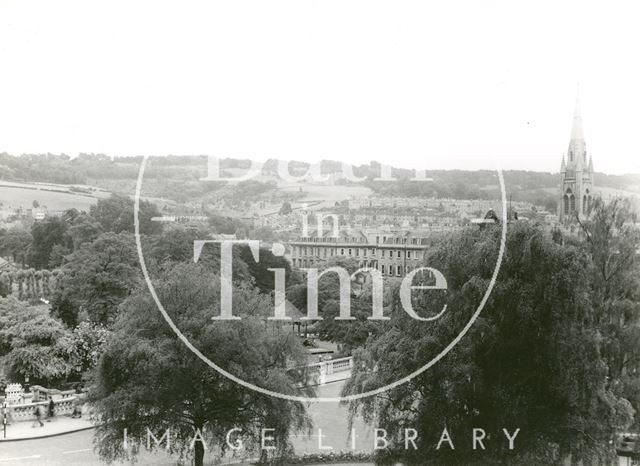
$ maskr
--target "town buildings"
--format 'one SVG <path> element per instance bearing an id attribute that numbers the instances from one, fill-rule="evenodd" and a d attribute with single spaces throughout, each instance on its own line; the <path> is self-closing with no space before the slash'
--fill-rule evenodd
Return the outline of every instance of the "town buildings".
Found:
<path id="1" fill-rule="evenodd" d="M 383 276 L 394 277 L 403 277 L 409 272 L 424 263 L 426 249 L 433 237 L 422 231 L 393 231 L 377 230 L 341 229 L 337 237 L 326 235 L 318 236 L 316 232 L 306 237 L 300 237 L 289 243 L 291 250 L 291 260 L 294 267 L 305 268 L 318 267 L 332 258 L 341 257 L 353 259 L 357 261 L 360 267 L 370 267 L 379 270 Z"/>

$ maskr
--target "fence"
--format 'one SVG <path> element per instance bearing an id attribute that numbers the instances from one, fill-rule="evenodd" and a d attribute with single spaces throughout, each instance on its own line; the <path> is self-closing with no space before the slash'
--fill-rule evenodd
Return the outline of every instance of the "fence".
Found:
<path id="1" fill-rule="evenodd" d="M 350 377 L 350 372 L 353 367 L 353 357 L 346 357 L 331 360 L 323 361 L 307 365 L 304 369 L 306 375 L 307 385 L 320 385 L 332 381 L 344 380 Z"/>
<path id="2" fill-rule="evenodd" d="M 45 418 L 48 410 L 49 401 L 38 402 L 25 404 L 15 404 L 7 406 L 7 414 L 10 422 L 31 421 L 36 419 L 36 407 L 40 408 L 41 417 Z M 76 396 L 68 396 L 68 397 L 56 400 L 54 400 L 54 412 L 56 416 L 61 415 L 69 415 L 73 413 L 74 405 L 76 400 Z"/>

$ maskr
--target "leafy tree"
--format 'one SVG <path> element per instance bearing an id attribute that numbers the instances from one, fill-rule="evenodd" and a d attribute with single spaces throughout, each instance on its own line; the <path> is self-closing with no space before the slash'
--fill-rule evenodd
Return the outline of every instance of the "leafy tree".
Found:
<path id="1" fill-rule="evenodd" d="M 11 294 L 12 290 L 11 283 L 9 278 L 9 274 L 5 273 L 0 273 L 0 297 L 6 297 Z"/>
<path id="2" fill-rule="evenodd" d="M 136 455 L 137 450 L 128 451 L 122 450 L 123 428 L 127 428 L 129 441 L 144 443 L 147 429 L 159 434 L 171 429 L 171 452 L 184 456 L 190 454 L 189 448 L 196 432 L 201 432 L 206 441 L 224 451 L 227 430 L 236 426 L 243 429 L 242 436 L 249 446 L 263 427 L 275 428 L 279 454 L 284 452 L 290 432 L 308 426 L 304 406 L 298 403 L 291 403 L 244 389 L 207 366 L 183 344 L 166 324 L 147 292 L 139 292 L 126 300 L 95 374 L 95 388 L 92 393 L 100 423 L 96 434 L 101 457 L 108 461 Z M 266 296 L 244 286 L 236 287 L 234 291 L 234 313 L 244 317 L 239 321 L 215 321 L 211 319 L 219 300 L 219 279 L 206 268 L 192 264 L 179 264 L 156 281 L 156 289 L 161 301 L 175 323 L 196 347 L 216 363 L 243 379 L 264 387 L 286 393 L 297 393 L 296 384 L 300 382 L 287 368 L 304 363 L 304 354 L 301 346 L 287 328 L 266 321 L 265 317 L 272 304 Z M 194 464 L 203 465 L 204 450 L 202 442 L 195 441 L 193 454 Z"/>
<path id="3" fill-rule="evenodd" d="M 350 355 L 353 349 L 364 345 L 369 336 L 378 332 L 380 327 L 367 319 L 372 316 L 372 284 L 370 277 L 363 275 L 357 280 L 351 281 L 351 291 L 350 304 L 351 314 L 355 321 L 346 321 L 334 320 L 340 315 L 340 298 L 339 279 L 337 273 L 328 273 L 319 280 L 318 287 L 318 305 L 319 315 L 324 319 L 314 324 L 314 329 L 320 334 L 321 338 L 338 344 L 343 354 Z M 288 299 L 302 311 L 306 313 L 307 307 L 307 291 L 306 278 L 302 278 L 302 283 L 293 283 L 287 290 Z M 343 267 L 350 275 L 360 268 L 356 259 L 337 257 L 333 257 L 318 267 L 320 273 L 330 267 Z M 397 280 L 386 278 L 383 286 L 386 306 L 388 307 L 389 297 L 398 284 Z"/>
<path id="4" fill-rule="evenodd" d="M 48 310 L 42 306 L 36 307 L 26 306 L 13 298 L 0 299 L 0 355 L 4 354 L 4 358 L 10 379 L 21 381 L 26 374 L 36 383 L 50 384 L 61 380 L 69 374 L 72 369 L 67 359 L 67 350 L 70 333 L 61 322 L 49 316 Z"/>
<path id="5" fill-rule="evenodd" d="M 14 262 L 19 263 L 23 266 L 25 266 L 27 258 L 27 252 L 33 240 L 30 232 L 20 228 L 12 228 L 12 229 L 0 231 L 0 256 L 10 256 Z"/>
<path id="6" fill-rule="evenodd" d="M 281 207 L 279 211 L 279 215 L 288 215 L 292 213 L 292 208 L 290 202 L 285 201 Z"/>
<path id="7" fill-rule="evenodd" d="M 102 353 L 110 335 L 110 331 L 105 327 L 101 325 L 88 322 L 81 322 L 73 331 L 69 339 L 68 345 L 69 360 L 77 371 L 78 366 L 80 372 L 84 372 L 95 367 Z"/>
<path id="8" fill-rule="evenodd" d="M 103 231 L 109 231 L 117 233 L 124 232 L 134 233 L 134 200 L 129 197 L 113 194 L 109 198 L 99 200 L 96 205 L 92 205 L 90 209 L 90 214 L 100 225 Z M 139 218 L 140 234 L 158 234 L 162 229 L 162 224 L 151 219 L 160 215 L 160 213 L 154 204 L 141 199 L 139 205 Z"/>
<path id="9" fill-rule="evenodd" d="M 636 413 L 640 412 L 640 262 L 637 252 L 640 248 L 640 232 L 635 225 L 635 212 L 629 199 L 617 198 L 608 203 L 597 197 L 592 207 L 589 219 L 582 221 L 579 218 L 581 229 L 587 240 L 583 243 L 592 260 L 592 279 L 594 290 L 593 298 L 595 317 L 599 325 L 602 336 L 602 352 L 607 362 L 607 374 L 608 388 L 631 401 Z M 640 429 L 640 416 L 635 417 L 635 427 Z"/>
<path id="10" fill-rule="evenodd" d="M 149 239 L 153 243 L 150 247 L 152 257 L 159 262 L 186 262 L 193 261 L 193 255 L 194 241 L 200 239 L 205 239 L 209 235 L 205 232 L 180 226 L 176 226 L 171 228 L 165 228 L 161 234 Z M 210 250 L 206 247 L 203 253 L 205 254 Z"/>
<path id="11" fill-rule="evenodd" d="M 259 261 L 255 262 L 251 253 L 250 248 L 246 245 L 241 245 L 234 250 L 234 258 L 240 259 L 247 267 L 247 271 L 252 278 L 254 283 L 262 292 L 269 293 L 273 292 L 274 288 L 275 274 L 268 268 L 280 268 L 285 270 L 285 277 L 291 284 L 292 274 L 292 270 L 289 262 L 283 257 L 275 256 L 269 249 L 261 248 L 259 254 Z M 236 266 L 237 262 L 236 260 L 233 265 Z"/>
<path id="12" fill-rule="evenodd" d="M 70 244 L 66 235 L 67 225 L 63 218 L 56 216 L 51 216 L 33 224 L 31 232 L 33 239 L 29 253 L 29 265 L 37 269 L 40 269 L 49 267 L 52 250 L 57 245 L 62 247 L 71 252 Z"/>
<path id="13" fill-rule="evenodd" d="M 82 244 L 94 241 L 103 231 L 102 227 L 99 222 L 89 215 L 83 212 L 77 215 L 73 220 L 68 229 L 68 235 L 71 239 L 73 250 L 77 250 Z"/>
<path id="14" fill-rule="evenodd" d="M 565 460 L 573 464 L 609 461 L 615 453 L 612 448 L 615 430 L 627 428 L 632 420 L 633 410 L 628 401 L 606 385 L 607 365 L 601 353 L 601 338 L 590 298 L 590 260 L 578 248 L 556 244 L 539 228 L 513 223 L 508 234 L 504 259 L 495 287 L 480 316 L 465 336 L 448 355 L 427 371 L 396 389 L 349 405 L 352 413 L 360 412 L 391 432 L 401 432 L 405 425 L 415 428 L 421 433 L 417 451 L 403 449 L 400 438 L 393 438 L 390 457 L 406 464 L 555 464 Z M 427 263 L 443 273 L 449 283 L 446 295 L 436 296 L 414 293 L 413 302 L 417 313 L 424 316 L 438 312 L 445 301 L 449 309 L 434 323 L 417 322 L 402 311 L 398 298 L 394 302 L 391 321 L 381 324 L 384 329 L 381 337 L 368 340 L 365 347 L 356 351 L 354 373 L 345 388 L 345 393 L 357 393 L 390 383 L 422 367 L 451 342 L 475 311 L 489 283 L 499 248 L 499 226 L 480 229 L 468 229 L 444 241 L 431 251 Z M 486 450 L 472 450 L 469 435 L 475 427 L 482 427 L 491 435 Z M 455 451 L 448 448 L 435 449 L 445 426 L 455 442 Z M 505 427 L 512 433 L 519 427 L 521 431 L 515 450 L 510 450 L 502 432 Z"/>
<path id="15" fill-rule="evenodd" d="M 125 233 L 116 234 L 108 231 L 91 243 L 85 243 L 78 250 L 67 256 L 66 261 L 59 274 L 55 293 L 52 299 L 52 311 L 72 329 L 82 320 L 87 319 L 95 323 L 110 324 L 116 316 L 118 306 L 138 286 L 141 276 L 133 235 Z"/>

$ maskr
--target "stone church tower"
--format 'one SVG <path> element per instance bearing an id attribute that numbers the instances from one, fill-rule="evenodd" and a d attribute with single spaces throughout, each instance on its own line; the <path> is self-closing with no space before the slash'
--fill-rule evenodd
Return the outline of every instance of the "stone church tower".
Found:
<path id="1" fill-rule="evenodd" d="M 567 154 L 563 157 L 560 170 L 560 195 L 558 209 L 560 222 L 568 222 L 575 220 L 576 214 L 581 218 L 586 217 L 593 197 L 593 165 L 591 157 L 587 158 L 586 144 L 584 139 L 580 109 L 579 97 L 577 97 L 573 119 L 571 135 Z"/>

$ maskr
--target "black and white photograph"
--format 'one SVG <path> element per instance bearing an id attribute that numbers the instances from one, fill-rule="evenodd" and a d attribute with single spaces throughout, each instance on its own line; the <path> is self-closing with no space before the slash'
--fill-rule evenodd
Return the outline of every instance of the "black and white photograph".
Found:
<path id="1" fill-rule="evenodd" d="M 209 0 L 164 1 L 0 0 L 0 466 L 321 466 L 640 466 L 640 4 L 633 1 L 555 1 Z"/>

